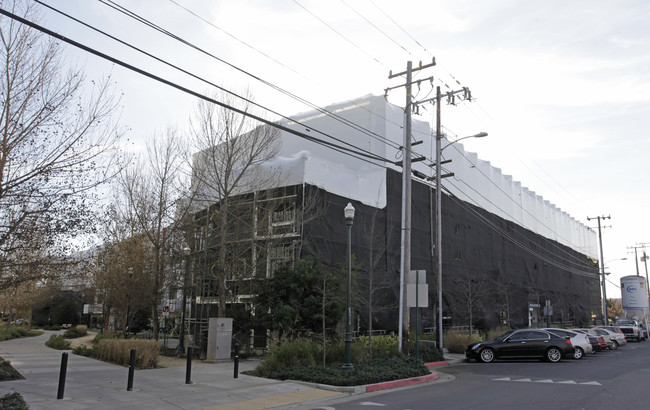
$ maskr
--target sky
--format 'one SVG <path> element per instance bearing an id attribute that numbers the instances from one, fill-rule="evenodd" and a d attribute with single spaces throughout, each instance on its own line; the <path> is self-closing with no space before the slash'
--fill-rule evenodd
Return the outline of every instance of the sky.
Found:
<path id="1" fill-rule="evenodd" d="M 611 216 L 602 221 L 602 245 L 607 275 L 607 297 L 620 297 L 619 277 L 637 274 L 633 247 L 650 242 L 650 219 L 646 214 L 650 200 L 648 188 L 650 141 L 650 41 L 650 2 L 643 0 L 551 0 L 540 2 L 513 0 L 332 0 L 328 1 L 300 0 L 41 0 L 45 3 L 216 85 L 239 93 L 250 89 L 256 102 L 286 116 L 310 110 L 300 99 L 322 106 L 370 94 L 383 95 L 385 89 L 403 84 L 403 78 L 389 79 L 389 72 L 403 72 L 408 62 L 427 64 L 436 61 L 436 66 L 416 72 L 415 79 L 434 77 L 433 87 L 440 85 L 442 92 L 468 87 L 475 99 L 441 107 L 443 131 L 452 139 L 488 131 L 488 138 L 463 140 L 465 147 L 585 224 L 597 230 L 596 216 Z M 145 140 L 171 126 L 186 127 L 198 101 L 192 97 L 64 44 L 67 63 L 84 68 L 89 80 L 109 76 L 122 96 L 121 123 L 128 129 L 129 150 L 141 150 Z M 214 87 L 146 57 L 37 3 L 42 12 L 42 24 L 55 32 L 199 92 L 212 94 Z M 207 52 L 201 53 L 115 10 L 121 6 Z M 388 91 L 388 102 L 404 105 L 404 88 Z M 414 90 L 416 100 L 433 96 L 427 80 Z M 434 106 L 423 106 L 420 119 L 434 123 Z M 298 101 L 276 91 L 278 87 L 299 97 Z M 645 277 L 645 265 L 639 260 L 639 273 Z M 277 115 L 266 113 L 268 119 L 277 119 Z"/>

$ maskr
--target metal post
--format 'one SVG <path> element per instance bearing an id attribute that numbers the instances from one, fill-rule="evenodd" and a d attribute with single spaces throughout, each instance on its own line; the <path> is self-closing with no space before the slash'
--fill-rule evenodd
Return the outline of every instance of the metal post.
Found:
<path id="1" fill-rule="evenodd" d="M 135 348 L 131 348 L 130 353 L 129 368 L 128 372 L 127 391 L 132 391 L 133 387 L 134 375 L 136 356 L 136 350 Z"/>
<path id="2" fill-rule="evenodd" d="M 67 370 L 68 354 L 67 352 L 63 352 L 62 357 L 60 369 L 59 381 L 58 388 L 57 399 L 63 399 L 64 395 L 65 383 Z"/>
<path id="3" fill-rule="evenodd" d="M 192 357 L 192 350 L 194 349 L 190 345 L 187 349 L 186 370 L 186 379 L 185 384 L 192 384 L 191 377 Z"/>
<path id="4" fill-rule="evenodd" d="M 347 288 L 346 309 L 346 323 L 345 344 L 344 363 L 342 367 L 344 371 L 352 371 L 354 367 L 351 362 L 351 345 L 352 341 L 351 336 L 351 260 L 351 230 L 354 218 L 354 208 L 350 202 L 344 210 L 345 219 L 348 233 L 347 244 L 348 268 Z"/>
<path id="5" fill-rule="evenodd" d="M 187 284 L 187 280 L 189 273 L 191 248 L 184 248 L 185 260 L 185 268 L 183 285 L 182 296 L 181 321 L 181 327 L 179 337 L 180 337 L 177 349 L 177 354 L 181 357 L 185 350 L 184 344 L 185 330 L 186 297 Z"/>
<path id="6" fill-rule="evenodd" d="M 419 348 L 419 277 L 420 271 L 416 269 L 416 325 L 415 336 L 416 350 L 416 359 L 420 361 Z"/>
<path id="7" fill-rule="evenodd" d="M 239 343 L 235 343 L 234 348 L 234 373 L 233 378 L 238 378 L 239 358 L 239 351 L 240 347 Z"/>

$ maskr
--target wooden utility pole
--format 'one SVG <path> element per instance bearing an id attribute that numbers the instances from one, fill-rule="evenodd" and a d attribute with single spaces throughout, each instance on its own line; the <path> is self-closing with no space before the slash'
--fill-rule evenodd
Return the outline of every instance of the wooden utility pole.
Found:
<path id="1" fill-rule="evenodd" d="M 435 66 L 435 59 L 429 64 L 423 65 L 420 63 L 418 67 L 412 68 L 412 62 L 408 60 L 406 71 L 397 74 L 389 73 L 389 79 L 401 76 L 406 75 L 406 82 L 402 85 L 392 88 L 405 87 L 406 91 L 406 101 L 404 111 L 404 121 L 402 171 L 402 209 L 401 232 L 401 255 L 399 317 L 399 326 L 398 337 L 399 348 L 402 353 L 408 353 L 409 309 L 406 305 L 407 304 L 405 279 L 411 268 L 411 165 L 412 159 L 411 128 L 412 98 L 411 85 L 412 87 L 412 72 Z"/>
<path id="2" fill-rule="evenodd" d="M 601 223 L 601 219 L 611 219 L 611 216 L 599 216 L 595 217 L 587 217 L 587 220 L 598 219 L 598 230 L 600 253 L 600 265 L 601 269 L 602 289 L 602 306 L 603 312 L 604 326 L 608 324 L 607 312 L 606 291 L 606 287 L 605 270 L 603 254 L 602 238 Z"/>

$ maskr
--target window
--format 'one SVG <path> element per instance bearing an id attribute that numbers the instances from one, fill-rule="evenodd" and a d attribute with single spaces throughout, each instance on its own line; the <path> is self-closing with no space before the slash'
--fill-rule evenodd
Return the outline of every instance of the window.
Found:
<path id="1" fill-rule="evenodd" d="M 549 339 L 549 335 L 547 333 L 538 331 L 528 331 L 526 335 L 526 340 L 530 340 L 535 339 L 537 340 L 542 339 Z"/>

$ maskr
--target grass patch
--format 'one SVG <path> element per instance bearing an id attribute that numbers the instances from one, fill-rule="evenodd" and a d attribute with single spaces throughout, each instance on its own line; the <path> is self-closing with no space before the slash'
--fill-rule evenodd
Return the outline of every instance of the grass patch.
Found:
<path id="1" fill-rule="evenodd" d="M 475 334 L 473 334 L 471 338 L 467 333 L 449 332 L 444 335 L 443 342 L 444 347 L 447 348 L 450 353 L 455 353 L 464 354 L 467 346 L 468 345 L 475 342 L 483 341 L 483 338 Z"/>
<path id="2" fill-rule="evenodd" d="M 141 369 L 154 368 L 158 366 L 158 362 L 160 351 L 160 347 L 158 342 L 154 340 L 122 339 L 104 339 L 99 341 L 97 351 L 97 358 L 106 361 L 122 365 L 129 365 L 130 355 L 131 348 L 136 348 L 136 368 Z"/>
<path id="3" fill-rule="evenodd" d="M 66 350 L 70 349 L 71 344 L 70 341 L 65 340 L 64 336 L 58 335 L 51 335 L 49 340 L 45 343 L 45 345 L 51 348 L 59 350 Z"/>

